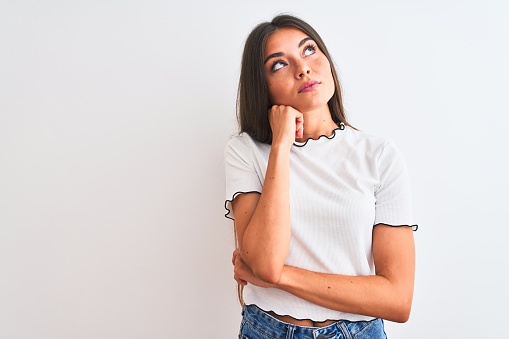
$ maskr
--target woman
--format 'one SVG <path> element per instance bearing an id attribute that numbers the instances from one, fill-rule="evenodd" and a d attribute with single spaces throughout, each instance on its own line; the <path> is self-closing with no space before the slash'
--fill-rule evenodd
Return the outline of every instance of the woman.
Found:
<path id="1" fill-rule="evenodd" d="M 243 288 L 243 316 L 239 338 L 386 338 L 382 319 L 405 323 L 408 319 L 413 295 L 415 258 L 412 228 L 416 229 L 411 214 L 409 181 L 403 158 L 391 142 L 356 130 L 347 122 L 342 104 L 338 77 L 323 41 L 313 28 L 297 17 L 281 15 L 256 27 L 246 40 L 239 83 L 238 112 L 241 133 L 229 141 L 225 150 L 227 217 L 233 219 L 238 247 L 233 254 L 234 278 Z"/>

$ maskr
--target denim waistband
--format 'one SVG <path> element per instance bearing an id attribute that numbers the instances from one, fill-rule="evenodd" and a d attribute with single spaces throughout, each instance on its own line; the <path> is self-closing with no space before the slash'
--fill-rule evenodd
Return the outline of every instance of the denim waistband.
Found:
<path id="1" fill-rule="evenodd" d="M 295 325 L 283 322 L 273 317 L 255 305 L 246 305 L 243 309 L 243 323 L 247 323 L 252 329 L 259 332 L 264 335 L 263 338 L 308 338 L 312 339 L 333 338 L 351 338 L 357 333 L 366 330 L 374 335 L 368 338 L 386 338 L 382 320 L 380 319 L 375 319 L 371 321 L 362 321 L 354 322 L 343 320 L 338 321 L 330 325 L 323 327 L 310 327 Z"/>
<path id="2" fill-rule="evenodd" d="M 243 313 L 246 320 L 252 324 L 257 325 L 263 326 L 266 330 L 270 328 L 273 331 L 277 332 L 278 334 L 285 333 L 289 331 L 293 332 L 296 335 L 300 335 L 309 336 L 310 338 L 314 338 L 313 334 L 315 330 L 320 329 L 325 330 L 321 332 L 327 332 L 326 330 L 330 328 L 337 329 L 337 323 L 332 324 L 324 327 L 309 327 L 290 324 L 279 320 L 275 318 L 261 309 L 255 305 L 247 305 L 244 309 Z"/>

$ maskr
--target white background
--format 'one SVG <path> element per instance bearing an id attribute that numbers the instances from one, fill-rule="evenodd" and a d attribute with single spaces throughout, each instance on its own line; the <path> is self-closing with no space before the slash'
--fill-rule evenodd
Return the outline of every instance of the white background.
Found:
<path id="1" fill-rule="evenodd" d="M 415 295 L 411 318 L 406 324 L 385 323 L 390 338 L 484 338 L 500 336 L 508 315 L 507 217 L 508 163 L 509 11 L 505 1 L 257 1 L 250 4 L 228 0 L 175 3 L 167 0 L 17 1 L 0 0 L 0 337 L 12 339 L 123 338 L 236 338 L 240 317 L 230 261 L 233 244 L 232 223 L 224 217 L 223 147 L 235 130 L 235 101 L 241 53 L 246 36 L 256 24 L 284 11 L 304 18 L 322 35 L 338 67 L 350 120 L 355 126 L 370 133 L 393 139 L 406 157 L 412 179 L 414 212 L 420 228 L 415 234 L 418 254 Z"/>

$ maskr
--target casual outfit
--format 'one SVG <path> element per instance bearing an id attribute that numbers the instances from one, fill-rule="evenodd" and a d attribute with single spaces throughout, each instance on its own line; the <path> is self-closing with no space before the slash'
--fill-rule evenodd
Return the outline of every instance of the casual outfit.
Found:
<path id="1" fill-rule="evenodd" d="M 303 143 L 295 142 L 290 149 L 290 207 L 291 235 L 290 248 L 286 264 L 316 272 L 360 276 L 375 274 L 372 252 L 372 231 L 374 225 L 383 224 L 394 226 L 411 226 L 417 228 L 412 219 L 409 179 L 404 159 L 393 143 L 346 126 L 342 124 L 329 136 L 323 136 L 316 140 L 310 139 Z M 225 149 L 226 193 L 226 217 L 235 219 L 230 202 L 239 194 L 250 192 L 262 192 L 271 146 L 255 141 L 246 133 L 231 138 Z M 339 319 L 351 322 L 373 322 L 373 317 L 347 313 L 328 309 L 309 302 L 284 291 L 273 288 L 262 288 L 249 284 L 244 289 L 244 300 L 247 305 L 255 305 L 260 309 L 282 315 L 289 315 L 297 319 L 309 319 L 319 322 L 329 319 Z"/>

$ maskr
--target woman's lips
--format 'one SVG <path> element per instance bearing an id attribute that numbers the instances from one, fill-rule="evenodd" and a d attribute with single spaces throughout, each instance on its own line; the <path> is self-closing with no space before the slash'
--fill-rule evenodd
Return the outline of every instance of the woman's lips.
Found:
<path id="1" fill-rule="evenodd" d="M 298 89 L 298 93 L 313 91 L 315 89 L 321 84 L 319 81 L 311 80 L 306 82 Z"/>

